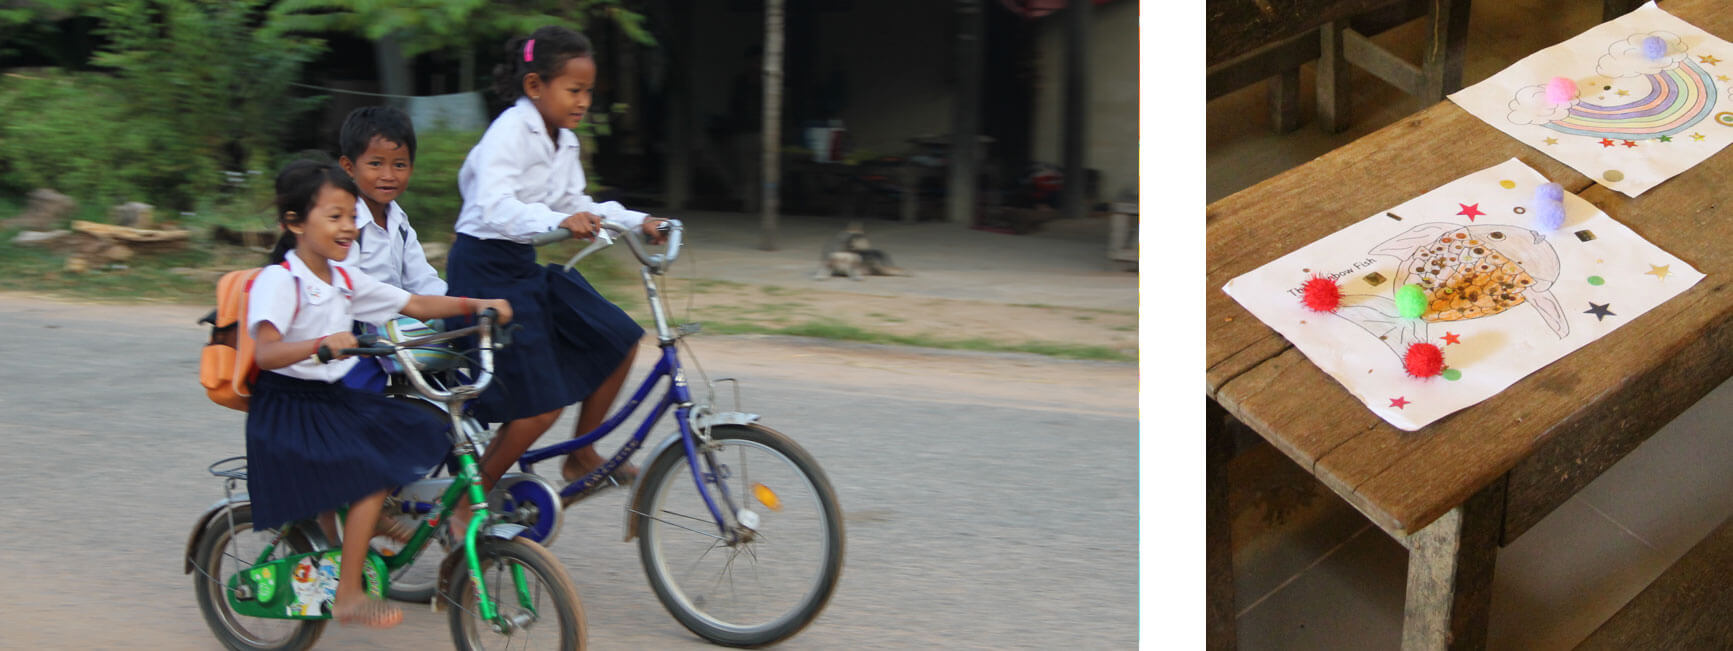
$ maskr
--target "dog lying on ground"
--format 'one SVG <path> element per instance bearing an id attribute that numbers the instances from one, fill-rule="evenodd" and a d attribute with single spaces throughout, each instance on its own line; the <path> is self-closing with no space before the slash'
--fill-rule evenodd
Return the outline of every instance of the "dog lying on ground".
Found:
<path id="1" fill-rule="evenodd" d="M 828 243 L 821 252 L 819 268 L 813 279 L 820 280 L 836 276 L 846 276 L 854 280 L 861 280 L 864 275 L 905 276 L 910 275 L 900 268 L 893 266 L 888 253 L 871 247 L 860 222 L 853 222 Z"/>

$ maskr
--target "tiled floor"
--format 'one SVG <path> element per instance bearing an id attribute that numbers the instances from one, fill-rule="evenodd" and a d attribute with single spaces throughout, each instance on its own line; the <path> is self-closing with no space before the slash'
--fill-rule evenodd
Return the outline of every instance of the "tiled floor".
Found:
<path id="1" fill-rule="evenodd" d="M 1733 422 L 1733 382 L 1717 389 L 1499 554 L 1493 592 L 1490 645 L 1491 649 L 1571 649 L 1733 512 L 1733 447 L 1723 423 Z M 1241 649 L 1389 649 L 1399 645 L 1406 562 L 1406 551 L 1275 450 L 1263 445 L 1240 456 L 1232 466 L 1238 632 Z M 1323 135 L 1310 120 L 1310 67 L 1301 74 L 1309 121 L 1292 134 L 1270 134 L 1263 85 L 1250 87 L 1208 103 L 1207 196 L 1213 201 L 1355 139 L 1420 108 L 1416 101 L 1362 73 L 1354 80 L 1354 124 L 1345 134 Z M 1563 40 L 1599 22 L 1601 3 L 1588 0 L 1516 0 L 1474 4 L 1463 82 L 1473 84 L 1534 51 Z M 1421 35 L 1416 21 L 1374 39 L 1416 60 Z"/>

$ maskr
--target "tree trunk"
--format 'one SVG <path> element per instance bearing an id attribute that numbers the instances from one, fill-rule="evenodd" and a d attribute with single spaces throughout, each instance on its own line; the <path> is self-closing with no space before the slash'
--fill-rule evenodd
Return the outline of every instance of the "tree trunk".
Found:
<path id="1" fill-rule="evenodd" d="M 783 81 L 784 37 L 784 0 L 766 0 L 765 27 L 763 97 L 761 200 L 763 237 L 761 249 L 777 250 L 777 225 L 779 204 L 780 156 L 780 130 Z"/>
<path id="2" fill-rule="evenodd" d="M 407 110 L 407 101 L 402 98 L 411 95 L 411 69 L 408 61 L 403 57 L 400 43 L 394 35 L 386 35 L 375 42 L 376 63 L 381 83 L 381 93 L 388 95 L 399 96 L 386 100 L 389 105 Z"/>
<path id="3" fill-rule="evenodd" d="M 966 224 L 974 222 L 980 173 L 979 139 L 984 35 L 985 6 L 981 0 L 957 0 L 958 31 L 956 37 L 958 89 L 955 95 L 951 135 L 946 215 L 949 222 Z"/>
<path id="4" fill-rule="evenodd" d="M 1068 3 L 1065 10 L 1068 30 L 1065 65 L 1063 144 L 1064 183 L 1061 215 L 1066 218 L 1077 218 L 1086 216 L 1088 208 L 1086 194 L 1087 175 L 1084 148 L 1086 135 L 1089 70 L 1088 65 L 1088 37 L 1093 3 L 1086 0 L 1074 0 Z"/>

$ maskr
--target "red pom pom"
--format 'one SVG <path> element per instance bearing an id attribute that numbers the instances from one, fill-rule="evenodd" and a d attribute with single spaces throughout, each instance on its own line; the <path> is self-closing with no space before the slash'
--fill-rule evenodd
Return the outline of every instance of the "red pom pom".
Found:
<path id="1" fill-rule="evenodd" d="M 1440 375 L 1445 367 L 1442 352 L 1437 346 L 1429 343 L 1416 343 L 1409 347 L 1404 357 L 1404 365 L 1407 372 L 1413 377 L 1424 378 Z"/>
<path id="2" fill-rule="evenodd" d="M 1315 276 L 1303 285 L 1303 293 L 1302 302 L 1309 309 L 1316 312 L 1333 312 L 1340 306 L 1341 296 L 1339 287 L 1335 281 L 1321 276 Z"/>

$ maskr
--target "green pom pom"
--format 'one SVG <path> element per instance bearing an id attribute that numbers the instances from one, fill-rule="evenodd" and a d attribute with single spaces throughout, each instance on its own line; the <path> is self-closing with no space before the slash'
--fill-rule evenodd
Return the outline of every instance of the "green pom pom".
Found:
<path id="1" fill-rule="evenodd" d="M 1398 314 L 1404 318 L 1418 318 L 1424 313 L 1428 303 L 1426 295 L 1419 285 L 1409 284 L 1398 289 L 1395 294 L 1395 301 Z"/>

